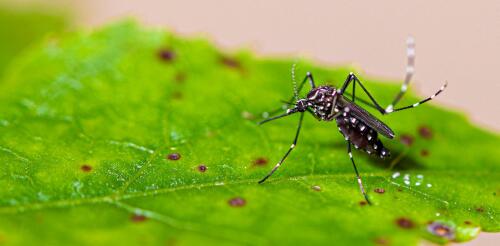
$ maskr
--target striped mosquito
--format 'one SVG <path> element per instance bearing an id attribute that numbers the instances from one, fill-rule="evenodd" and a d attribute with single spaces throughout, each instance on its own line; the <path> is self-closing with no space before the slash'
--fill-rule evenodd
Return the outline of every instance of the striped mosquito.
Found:
<path id="1" fill-rule="evenodd" d="M 292 80 L 294 84 L 294 96 L 287 103 L 289 107 L 285 113 L 263 120 L 259 124 L 265 123 L 297 113 L 301 114 L 293 142 L 286 153 L 274 167 L 259 183 L 262 183 L 270 177 L 282 164 L 291 152 L 296 146 L 305 112 L 309 113 L 319 120 L 328 121 L 335 121 L 341 134 L 343 135 L 347 143 L 347 152 L 352 163 L 360 190 L 367 202 L 371 204 L 356 166 L 351 149 L 352 144 L 357 149 L 362 150 L 371 155 L 376 155 L 382 158 L 390 156 L 390 151 L 386 149 L 377 134 L 393 140 L 395 133 L 385 124 L 356 103 L 356 85 L 359 85 L 371 102 L 364 100 L 358 98 L 358 101 L 376 109 L 383 115 L 416 107 L 431 100 L 445 89 L 447 85 L 447 82 L 433 95 L 423 100 L 408 106 L 396 108 L 396 104 L 400 101 L 406 91 L 414 72 L 415 47 L 413 38 L 410 37 L 407 42 L 407 57 L 406 76 L 399 92 L 391 103 L 384 110 L 369 92 L 360 80 L 352 73 L 349 74 L 341 87 L 337 88 L 328 85 L 320 86 L 316 86 L 312 75 L 309 71 L 298 87 L 295 81 L 295 63 L 292 67 Z M 305 98 L 299 98 L 299 94 L 307 80 L 312 88 Z M 352 94 L 345 92 L 352 83 Z M 272 116 L 282 110 L 271 112 Z"/>

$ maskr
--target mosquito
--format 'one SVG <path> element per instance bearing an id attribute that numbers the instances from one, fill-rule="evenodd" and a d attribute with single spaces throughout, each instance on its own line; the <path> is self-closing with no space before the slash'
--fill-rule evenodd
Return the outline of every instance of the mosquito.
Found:
<path id="1" fill-rule="evenodd" d="M 347 152 L 352 163 L 360 190 L 368 204 L 371 204 L 356 166 L 351 149 L 352 144 L 357 149 L 363 150 L 370 155 L 376 155 L 381 158 L 385 158 L 390 156 L 390 151 L 385 148 L 378 134 L 393 140 L 395 133 L 387 125 L 356 103 L 356 85 L 358 84 L 371 101 L 369 101 L 358 98 L 358 101 L 370 107 L 374 108 L 383 115 L 416 107 L 433 99 L 443 91 L 447 87 L 447 82 L 435 93 L 431 96 L 423 100 L 407 106 L 396 108 L 395 106 L 401 99 L 407 90 L 409 84 L 414 73 L 415 47 L 414 39 L 410 37 L 407 42 L 407 58 L 406 73 L 404 81 L 399 92 L 391 103 L 384 110 L 369 92 L 360 80 L 351 71 L 343 84 L 340 88 L 327 85 L 320 86 L 316 86 L 312 75 L 309 71 L 298 87 L 295 78 L 295 63 L 292 67 L 292 79 L 294 86 L 294 94 L 290 100 L 285 102 L 288 106 L 285 113 L 264 120 L 258 123 L 263 124 L 278 119 L 298 113 L 300 114 L 298 125 L 293 142 L 287 152 L 274 167 L 259 183 L 266 181 L 282 164 L 296 146 L 302 124 L 304 113 L 308 112 L 320 121 L 335 121 L 338 127 L 339 132 L 343 135 L 347 143 Z M 307 80 L 312 88 L 305 98 L 299 98 L 299 94 Z M 352 94 L 345 92 L 352 83 Z M 281 109 L 273 111 L 271 115 L 277 114 Z"/>

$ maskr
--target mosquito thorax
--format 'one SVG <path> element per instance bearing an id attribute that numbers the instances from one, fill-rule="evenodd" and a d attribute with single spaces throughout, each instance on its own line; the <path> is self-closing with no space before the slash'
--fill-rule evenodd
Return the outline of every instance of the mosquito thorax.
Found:
<path id="1" fill-rule="evenodd" d="M 313 89 L 308 93 L 307 97 L 307 101 L 308 105 L 313 111 L 316 116 L 322 120 L 331 121 L 336 112 L 337 92 L 336 88 L 329 86 L 320 86 Z"/>

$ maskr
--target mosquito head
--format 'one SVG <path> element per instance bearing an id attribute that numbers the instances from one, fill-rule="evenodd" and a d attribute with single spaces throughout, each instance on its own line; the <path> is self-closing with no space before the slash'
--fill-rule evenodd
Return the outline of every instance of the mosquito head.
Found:
<path id="1" fill-rule="evenodd" d="M 297 101 L 295 105 L 295 109 L 300 112 L 305 112 L 310 105 L 311 104 L 309 104 L 307 99 L 301 99 Z"/>

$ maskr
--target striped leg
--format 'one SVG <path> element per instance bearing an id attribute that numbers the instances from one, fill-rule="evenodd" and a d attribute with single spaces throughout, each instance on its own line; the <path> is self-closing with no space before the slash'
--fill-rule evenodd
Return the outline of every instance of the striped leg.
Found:
<path id="1" fill-rule="evenodd" d="M 367 203 L 371 205 L 371 203 L 366 192 L 362 183 L 362 181 L 356 166 L 355 164 L 351 150 L 351 142 L 348 140 L 347 148 L 349 157 L 353 165 L 353 167 L 355 171 L 359 187 Z"/>
<path id="2" fill-rule="evenodd" d="M 407 40 L 407 58 L 406 73 L 404 81 L 401 87 L 400 91 L 396 96 L 392 103 L 390 104 L 386 107 L 386 111 L 392 111 L 394 106 L 399 102 L 406 91 L 407 91 L 408 85 L 410 82 L 415 70 L 415 42 L 413 37 L 409 37 Z"/>
<path id="3" fill-rule="evenodd" d="M 431 96 L 425 99 L 414 104 L 398 108 L 393 107 L 400 101 L 404 94 L 407 90 L 409 84 L 414 73 L 415 47 L 414 39 L 410 37 L 407 42 L 407 63 L 406 74 L 404 82 L 401 87 L 400 92 L 396 96 L 392 103 L 384 109 L 380 106 L 360 81 L 354 74 L 350 73 L 346 81 L 342 87 L 341 91 L 343 94 L 345 90 L 350 83 L 353 82 L 353 86 L 357 82 L 368 96 L 371 102 L 357 98 L 360 102 L 378 110 L 382 114 L 389 114 L 398 111 L 411 108 L 416 107 L 426 102 L 432 100 L 436 96 L 440 94 L 447 86 L 447 82 L 435 93 Z M 350 95 L 346 91 L 345 94 Z"/>
<path id="4" fill-rule="evenodd" d="M 297 143 L 298 137 L 301 129 L 304 113 L 305 112 L 301 112 L 299 121 L 298 126 L 294 140 L 289 149 L 286 153 L 281 159 L 269 173 L 262 179 L 257 183 L 262 183 L 270 177 L 281 165 L 285 160 L 290 153 L 295 147 Z"/>
<path id="5" fill-rule="evenodd" d="M 424 103 L 433 99 L 442 92 L 446 88 L 447 84 L 447 82 L 445 82 L 441 88 L 435 93 L 431 96 L 425 99 L 411 105 L 406 106 L 398 108 L 390 108 L 387 110 L 382 108 L 378 103 L 368 91 L 361 82 L 355 75 L 351 75 L 355 77 L 354 78 L 355 82 L 357 82 L 370 99 L 374 105 L 371 106 L 375 107 L 381 114 L 388 114 L 410 108 L 416 107 Z"/>

